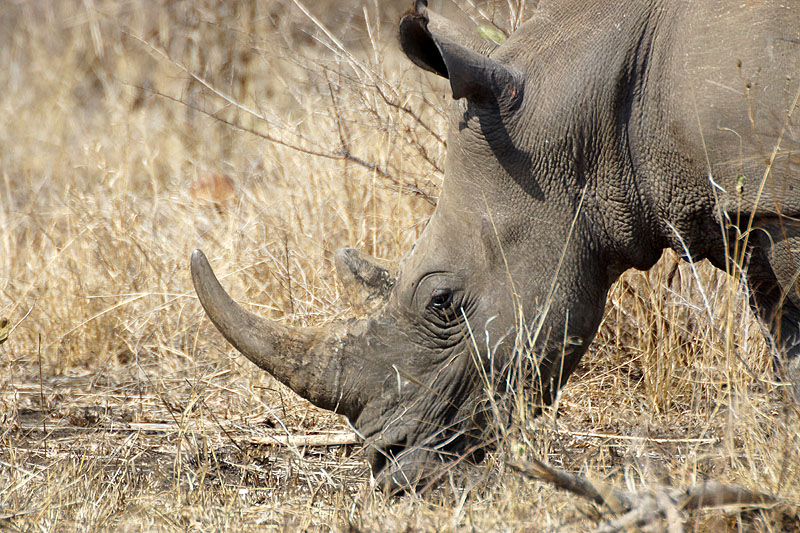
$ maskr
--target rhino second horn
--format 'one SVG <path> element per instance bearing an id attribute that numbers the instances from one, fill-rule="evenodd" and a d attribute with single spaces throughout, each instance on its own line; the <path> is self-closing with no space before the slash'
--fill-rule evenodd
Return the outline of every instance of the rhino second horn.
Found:
<path id="1" fill-rule="evenodd" d="M 341 374 L 343 367 L 341 359 L 341 343 L 335 339 L 340 335 L 332 335 L 326 330 L 307 328 L 291 328 L 263 318 L 242 308 L 227 293 L 220 284 L 203 252 L 196 249 L 191 256 L 191 271 L 194 287 L 202 305 L 213 324 L 234 347 L 252 362 L 317 406 L 353 417 L 360 411 L 360 406 L 354 405 L 341 388 Z"/>
<path id="2" fill-rule="evenodd" d="M 343 286 L 345 298 L 350 304 L 355 314 L 365 316 L 376 312 L 387 300 L 396 280 L 396 270 L 376 259 L 351 248 L 337 250 L 335 257 L 335 264 L 337 275 Z"/>

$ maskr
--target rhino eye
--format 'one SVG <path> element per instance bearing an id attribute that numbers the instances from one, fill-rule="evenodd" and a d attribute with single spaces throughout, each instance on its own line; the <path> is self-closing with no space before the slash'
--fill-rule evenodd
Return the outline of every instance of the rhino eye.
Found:
<path id="1" fill-rule="evenodd" d="M 449 289 L 437 289 L 433 291 L 430 301 L 429 306 L 432 310 L 440 311 L 448 309 L 453 304 L 453 292 Z"/>
<path id="2" fill-rule="evenodd" d="M 442 271 L 435 271 L 427 274 L 418 281 L 412 296 L 412 306 L 415 311 L 415 315 L 440 326 L 445 325 L 458 318 L 465 292 L 461 280 L 451 273 Z"/>

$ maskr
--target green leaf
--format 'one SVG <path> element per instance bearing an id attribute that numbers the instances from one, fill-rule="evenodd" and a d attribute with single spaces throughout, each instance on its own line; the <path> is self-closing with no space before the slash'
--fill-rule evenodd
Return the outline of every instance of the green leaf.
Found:
<path id="1" fill-rule="evenodd" d="M 737 178 L 736 189 L 738 194 L 742 194 L 744 190 L 744 186 L 745 176 L 740 174 Z"/>
<path id="2" fill-rule="evenodd" d="M 488 25 L 482 25 L 477 28 L 478 34 L 484 39 L 492 41 L 498 44 L 501 44 L 506 41 L 507 37 L 504 33 L 495 27 Z"/>

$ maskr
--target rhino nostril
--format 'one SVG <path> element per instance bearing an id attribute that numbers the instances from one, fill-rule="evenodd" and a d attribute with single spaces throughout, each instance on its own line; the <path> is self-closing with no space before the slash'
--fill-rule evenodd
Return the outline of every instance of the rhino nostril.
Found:
<path id="1" fill-rule="evenodd" d="M 389 461 L 393 461 L 402 453 L 405 448 L 405 444 L 394 444 L 387 447 L 384 453 L 386 457 Z"/>
<path id="2" fill-rule="evenodd" d="M 406 447 L 404 438 L 403 441 L 385 446 L 376 446 L 375 451 L 372 456 L 371 464 L 373 474 L 377 475 L 392 463 L 393 464 Z"/>

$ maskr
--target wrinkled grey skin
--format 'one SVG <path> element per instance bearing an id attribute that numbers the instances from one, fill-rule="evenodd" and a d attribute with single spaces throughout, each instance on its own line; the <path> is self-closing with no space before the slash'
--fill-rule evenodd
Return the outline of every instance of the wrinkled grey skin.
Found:
<path id="1" fill-rule="evenodd" d="M 730 271 L 733 251 L 745 247 L 753 306 L 785 361 L 796 357 L 800 303 L 797 280 L 800 255 L 800 138 L 796 122 L 789 119 L 800 85 L 800 1 L 729 2 L 564 0 L 543 2 L 526 23 L 501 46 L 481 39 L 473 28 L 461 28 L 429 12 L 422 0 L 400 22 L 400 42 L 416 65 L 449 79 L 454 99 L 450 118 L 446 174 L 438 206 L 416 244 L 393 271 L 350 249 L 337 255 L 337 265 L 355 305 L 368 316 L 320 329 L 290 330 L 243 311 L 222 291 L 201 251 L 192 255 L 192 272 L 198 295 L 212 321 L 239 351 L 316 405 L 345 414 L 367 442 L 374 473 L 388 488 L 420 487 L 437 466 L 482 445 L 487 376 L 501 392 L 519 324 L 534 332 L 528 347 L 541 358 L 528 379 L 547 403 L 572 372 L 597 330 L 610 284 L 625 270 L 651 268 L 666 247 Z"/>

